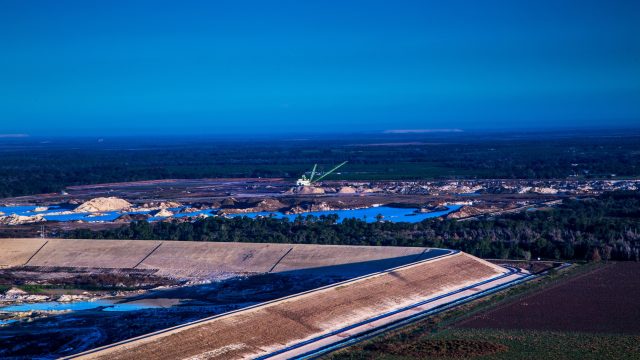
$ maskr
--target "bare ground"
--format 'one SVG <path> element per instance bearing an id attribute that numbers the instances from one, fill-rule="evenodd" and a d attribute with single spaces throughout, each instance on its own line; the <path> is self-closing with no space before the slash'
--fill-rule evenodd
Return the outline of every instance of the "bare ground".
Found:
<path id="1" fill-rule="evenodd" d="M 450 289 L 460 287 L 499 274 L 500 268 L 465 254 L 458 254 L 408 267 L 396 271 L 279 302 L 217 318 L 204 323 L 177 330 L 164 335 L 151 338 L 90 356 L 102 359 L 138 359 L 143 358 L 166 359 L 200 358 L 215 359 L 225 359 L 249 357 L 287 344 L 291 344 L 368 318 L 376 314 L 385 312 Z"/>

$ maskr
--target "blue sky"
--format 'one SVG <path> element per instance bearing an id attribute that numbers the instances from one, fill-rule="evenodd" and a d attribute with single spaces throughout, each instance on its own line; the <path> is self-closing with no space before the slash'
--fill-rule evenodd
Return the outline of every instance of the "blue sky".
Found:
<path id="1" fill-rule="evenodd" d="M 309 132 L 344 132 L 442 128 L 483 129 L 577 127 L 637 127 L 640 122 L 640 1 L 545 1 L 348 1 L 241 1 L 46 1 L 0 0 L 0 133 L 53 134 L 197 134 Z"/>

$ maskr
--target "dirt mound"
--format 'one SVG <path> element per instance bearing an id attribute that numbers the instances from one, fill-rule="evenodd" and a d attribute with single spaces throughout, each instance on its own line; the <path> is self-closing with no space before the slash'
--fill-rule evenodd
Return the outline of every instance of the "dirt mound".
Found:
<path id="1" fill-rule="evenodd" d="M 357 192 L 355 188 L 348 186 L 342 186 L 338 192 L 340 194 L 353 194 Z"/>
<path id="2" fill-rule="evenodd" d="M 100 198 L 95 198 L 85 202 L 78 206 L 74 211 L 78 213 L 94 212 L 115 211 L 129 209 L 133 206 L 125 200 L 119 198 L 113 197 L 102 197 Z"/>
<path id="3" fill-rule="evenodd" d="M 225 199 L 221 202 L 221 206 L 224 207 L 233 207 L 237 205 L 238 203 L 238 202 L 235 198 L 231 197 Z"/>
<path id="4" fill-rule="evenodd" d="M 303 186 L 296 189 L 295 192 L 299 194 L 323 194 L 326 192 L 323 188 L 311 186 Z"/>
<path id="5" fill-rule="evenodd" d="M 337 209 L 324 202 L 319 203 L 302 203 L 298 205 L 293 207 L 284 213 L 288 214 L 299 214 L 308 212 L 325 211 L 331 211 Z"/>
<path id="6" fill-rule="evenodd" d="M 170 217 L 174 215 L 174 213 L 170 211 L 165 208 L 163 208 L 163 209 L 155 211 L 152 211 L 150 214 L 155 217 Z"/>
<path id="7" fill-rule="evenodd" d="M 41 214 L 30 216 L 24 216 L 13 214 L 8 216 L 0 218 L 0 224 L 9 225 L 17 225 L 31 223 L 41 222 L 46 221 Z"/>
<path id="8" fill-rule="evenodd" d="M 447 218 L 452 219 L 458 219 L 465 218 L 473 216 L 476 216 L 497 211 L 501 210 L 495 207 L 478 207 L 464 206 L 457 211 L 447 215 Z"/>
<path id="9" fill-rule="evenodd" d="M 168 201 L 164 202 L 152 202 L 144 203 L 141 208 L 156 209 L 161 209 L 178 208 L 183 206 L 181 203 L 173 201 Z"/>
<path id="10" fill-rule="evenodd" d="M 559 192 L 556 189 L 547 187 L 533 187 L 531 190 L 531 192 L 541 194 L 556 194 Z"/>
<path id="11" fill-rule="evenodd" d="M 252 206 L 246 207 L 241 207 L 239 203 L 234 204 L 239 208 L 226 208 L 219 213 L 223 215 L 228 214 L 250 213 L 254 212 L 279 211 L 287 207 L 287 205 L 275 199 L 265 199 L 257 203 Z"/>
<path id="12" fill-rule="evenodd" d="M 139 221 L 148 220 L 149 216 L 149 214 L 124 214 L 113 221 L 116 223 L 129 223 L 133 221 Z"/>
<path id="13" fill-rule="evenodd" d="M 256 206 L 256 208 L 262 209 L 258 211 L 274 211 L 279 210 L 286 207 L 288 205 L 283 204 L 283 203 L 276 199 L 267 199 L 260 201 Z"/>

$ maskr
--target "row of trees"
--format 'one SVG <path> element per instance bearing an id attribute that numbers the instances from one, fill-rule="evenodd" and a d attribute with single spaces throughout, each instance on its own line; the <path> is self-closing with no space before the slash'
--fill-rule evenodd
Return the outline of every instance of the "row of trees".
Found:
<path id="1" fill-rule="evenodd" d="M 340 175 L 340 179 L 436 179 L 460 177 L 465 178 L 510 178 L 533 179 L 564 178 L 573 175 L 603 177 L 614 173 L 626 177 L 640 176 L 640 144 L 637 133 L 629 132 L 612 136 L 602 133 L 572 137 L 563 132 L 562 137 L 547 136 L 511 137 L 501 134 L 481 136 L 470 134 L 429 134 L 384 138 L 388 141 L 413 142 L 414 146 L 367 146 L 369 142 L 380 143 L 380 139 L 375 137 L 324 139 L 311 140 L 302 142 L 269 140 L 233 141 L 198 138 L 172 139 L 168 141 L 150 138 L 118 138 L 97 142 L 93 139 L 66 139 L 43 143 L 38 138 L 12 139 L 0 139 L 0 197 L 56 192 L 72 185 L 172 178 L 240 177 L 297 177 L 313 163 L 335 164 L 348 159 L 349 164 Z M 135 144 L 135 151 L 131 151 L 131 144 Z"/>
<path id="2" fill-rule="evenodd" d="M 595 199 L 585 200 L 567 200 L 557 208 L 546 211 L 538 211 L 507 215 L 498 218 L 473 221 L 464 221 L 433 219 L 414 224 L 385 222 L 367 223 L 353 218 L 337 224 L 337 215 L 323 216 L 300 216 L 293 221 L 266 218 L 254 219 L 239 217 L 229 219 L 214 217 L 191 222 L 135 222 L 121 228 L 101 231 L 82 229 L 64 233 L 65 237 L 108 239 L 154 239 L 234 242 L 261 242 L 323 244 L 439 247 L 457 249 L 482 257 L 524 259 L 531 258 L 589 260 L 598 257 L 615 260 L 640 261 L 640 192 L 619 192 L 605 194 Z"/>

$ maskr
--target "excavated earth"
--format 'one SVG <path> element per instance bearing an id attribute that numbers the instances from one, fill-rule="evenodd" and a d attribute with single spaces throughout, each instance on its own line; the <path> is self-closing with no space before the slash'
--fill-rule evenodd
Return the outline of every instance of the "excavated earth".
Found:
<path id="1" fill-rule="evenodd" d="M 202 358 L 219 359 L 253 358 L 292 344 L 303 341 L 402 307 L 428 297 L 436 296 L 504 273 L 504 269 L 463 253 L 458 253 L 336 286 L 331 287 L 212 319 L 208 321 L 155 335 L 87 355 L 83 358 L 112 359 L 139 359 L 143 358 L 166 359 Z"/>
<path id="2" fill-rule="evenodd" d="M 115 299 L 118 303 L 163 305 L 158 307 L 128 312 L 104 311 L 100 308 L 36 317 L 4 326 L 0 336 L 0 357 L 53 358 L 70 355 L 212 316 L 220 316 L 196 326 L 189 326 L 127 345 L 126 351 L 117 346 L 106 352 L 91 355 L 106 359 L 131 358 L 149 358 L 172 359 L 192 356 L 207 358 L 238 358 L 249 357 L 321 334 L 424 299 L 454 290 L 504 273 L 505 269 L 463 253 L 454 253 L 450 250 L 409 247 L 326 246 L 320 245 L 162 241 L 43 239 L 0 239 L 0 266 L 6 277 L 28 282 L 31 275 L 73 284 L 67 276 L 91 277 L 92 273 L 110 278 L 136 276 L 162 283 L 161 279 L 180 281 L 185 285 L 144 291 L 134 296 Z M 54 270 L 59 274 L 46 278 L 48 270 Z M 391 272 L 383 271 L 401 266 Z"/>

